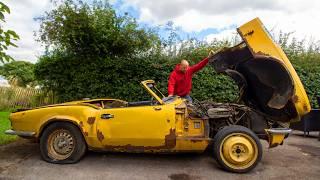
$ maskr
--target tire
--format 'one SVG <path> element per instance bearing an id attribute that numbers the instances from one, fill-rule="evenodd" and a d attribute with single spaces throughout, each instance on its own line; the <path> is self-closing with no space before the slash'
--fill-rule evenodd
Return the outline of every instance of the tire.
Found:
<path id="1" fill-rule="evenodd" d="M 51 124 L 44 130 L 40 139 L 40 150 L 43 161 L 44 160 L 51 163 L 62 164 L 69 164 L 78 162 L 83 156 L 86 152 L 87 149 L 85 140 L 84 140 L 83 136 L 78 127 L 70 123 L 64 122 L 58 122 Z"/>
<path id="2" fill-rule="evenodd" d="M 249 171 L 253 169 L 260 161 L 262 157 L 262 146 L 259 139 L 256 134 L 249 129 L 245 127 L 236 125 L 227 126 L 220 130 L 218 132 L 215 136 L 213 142 L 213 149 L 215 158 L 218 163 L 224 170 L 237 173 L 244 173 Z"/>

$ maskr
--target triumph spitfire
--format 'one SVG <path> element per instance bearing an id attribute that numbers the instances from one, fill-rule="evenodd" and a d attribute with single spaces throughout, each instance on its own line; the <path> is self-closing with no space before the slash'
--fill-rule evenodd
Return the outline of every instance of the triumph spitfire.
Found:
<path id="1" fill-rule="evenodd" d="M 147 101 L 129 102 L 117 99 L 109 99 L 105 98 L 70 102 L 45 106 L 27 110 L 19 110 L 10 114 L 12 128 L 5 133 L 27 138 L 33 138 L 39 141 L 40 145 L 41 156 L 45 161 L 53 163 L 74 163 L 80 160 L 85 154 L 87 150 L 158 153 L 195 152 L 203 152 L 207 149 L 212 153 L 220 166 L 226 170 L 239 173 L 248 172 L 256 166 L 262 157 L 262 146 L 259 139 L 268 141 L 270 147 L 275 147 L 283 144 L 284 140 L 290 133 L 289 124 L 293 121 L 299 121 L 301 117 L 310 111 L 310 104 L 302 83 L 290 62 L 283 51 L 272 39 L 260 20 L 256 18 L 237 29 L 243 41 L 234 47 L 223 49 L 210 58 L 209 63 L 217 72 L 225 74 L 231 77 L 239 87 L 239 103 L 218 103 L 207 101 L 190 104 L 178 96 L 166 97 L 158 90 L 154 81 L 148 80 L 141 82 L 146 91 L 151 95 L 152 99 Z"/>

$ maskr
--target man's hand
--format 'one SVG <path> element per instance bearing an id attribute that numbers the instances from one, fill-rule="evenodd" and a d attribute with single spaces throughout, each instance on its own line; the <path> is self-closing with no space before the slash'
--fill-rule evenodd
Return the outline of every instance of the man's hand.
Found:
<path id="1" fill-rule="evenodd" d="M 168 97 L 172 97 L 174 95 L 170 94 L 169 93 Z"/>
<path id="2" fill-rule="evenodd" d="M 212 58 L 215 53 L 212 49 L 209 53 L 208 57 L 210 60 L 211 56 Z"/>

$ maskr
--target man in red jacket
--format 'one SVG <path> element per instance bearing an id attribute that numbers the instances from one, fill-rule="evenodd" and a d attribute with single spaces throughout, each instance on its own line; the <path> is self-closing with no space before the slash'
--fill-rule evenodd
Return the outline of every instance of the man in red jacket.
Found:
<path id="1" fill-rule="evenodd" d="M 192 86 L 192 78 L 193 74 L 201 70 L 207 64 L 210 57 L 212 57 L 213 53 L 212 51 L 208 54 L 210 55 L 198 63 L 192 66 L 189 66 L 189 64 L 187 60 L 182 60 L 180 64 L 177 64 L 175 68 L 171 73 L 169 77 L 168 88 L 168 96 L 178 95 L 179 96 L 186 99 L 191 103 L 192 103 L 192 98 L 190 97 L 190 93 Z"/>

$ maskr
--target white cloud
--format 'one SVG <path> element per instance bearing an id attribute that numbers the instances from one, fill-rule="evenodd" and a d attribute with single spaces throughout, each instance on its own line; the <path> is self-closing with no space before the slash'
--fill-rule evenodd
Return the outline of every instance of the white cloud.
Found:
<path id="1" fill-rule="evenodd" d="M 193 34 L 209 28 L 215 29 L 219 32 L 208 36 L 207 39 L 211 39 L 215 38 L 222 39 L 227 37 L 234 32 L 236 27 L 256 17 L 260 17 L 269 30 L 273 29 L 275 33 L 280 30 L 287 32 L 295 32 L 294 36 L 302 39 L 312 37 L 320 41 L 320 13 L 318 12 L 320 8 L 320 1 L 314 0 L 219 0 L 128 0 L 124 0 L 124 5 L 119 9 L 131 6 L 135 7 L 140 13 L 138 21 L 155 25 L 159 25 L 164 24 L 169 21 L 173 21 L 176 26 L 180 26 L 182 30 Z M 6 16 L 7 23 L 5 23 L 5 28 L 13 29 L 19 34 L 21 39 L 17 42 L 18 48 L 10 48 L 8 52 L 13 57 L 18 60 L 28 60 L 34 63 L 42 53 L 44 48 L 39 43 L 35 41 L 33 33 L 39 29 L 39 23 L 34 21 L 33 18 L 44 14 L 45 11 L 53 8 L 51 0 L 3 0 L 11 8 L 11 14 Z M 112 0 L 111 3 L 114 3 L 118 0 Z"/>
<path id="2" fill-rule="evenodd" d="M 256 17 L 260 17 L 260 18 L 268 29 L 272 29 L 276 32 L 280 30 L 287 32 L 295 32 L 294 35 L 301 39 L 307 37 L 311 36 L 320 40 L 320 15 L 319 11 L 320 7 L 320 1 L 312 0 L 235 0 L 179 0 L 163 0 L 159 1 L 141 0 L 126 0 L 126 6 L 130 5 L 133 6 L 140 11 L 139 21 L 154 24 L 162 24 L 168 21 L 173 21 L 175 25 L 180 26 L 184 31 L 191 32 L 198 32 L 205 29 L 212 28 L 216 29 L 219 31 L 224 31 L 232 26 L 238 26 Z"/>
<path id="3" fill-rule="evenodd" d="M 38 56 L 42 54 L 43 48 L 40 43 L 35 41 L 34 32 L 38 30 L 39 26 L 39 23 L 34 21 L 34 18 L 44 14 L 44 12 L 51 7 L 50 0 L 12 0 L 10 1 L 8 0 L 3 2 L 10 7 L 11 13 L 6 15 L 6 23 L 4 24 L 4 28 L 13 30 L 20 36 L 20 40 L 17 41 L 18 48 L 10 47 L 7 53 L 17 60 L 27 60 L 32 62 L 36 62 Z"/>

